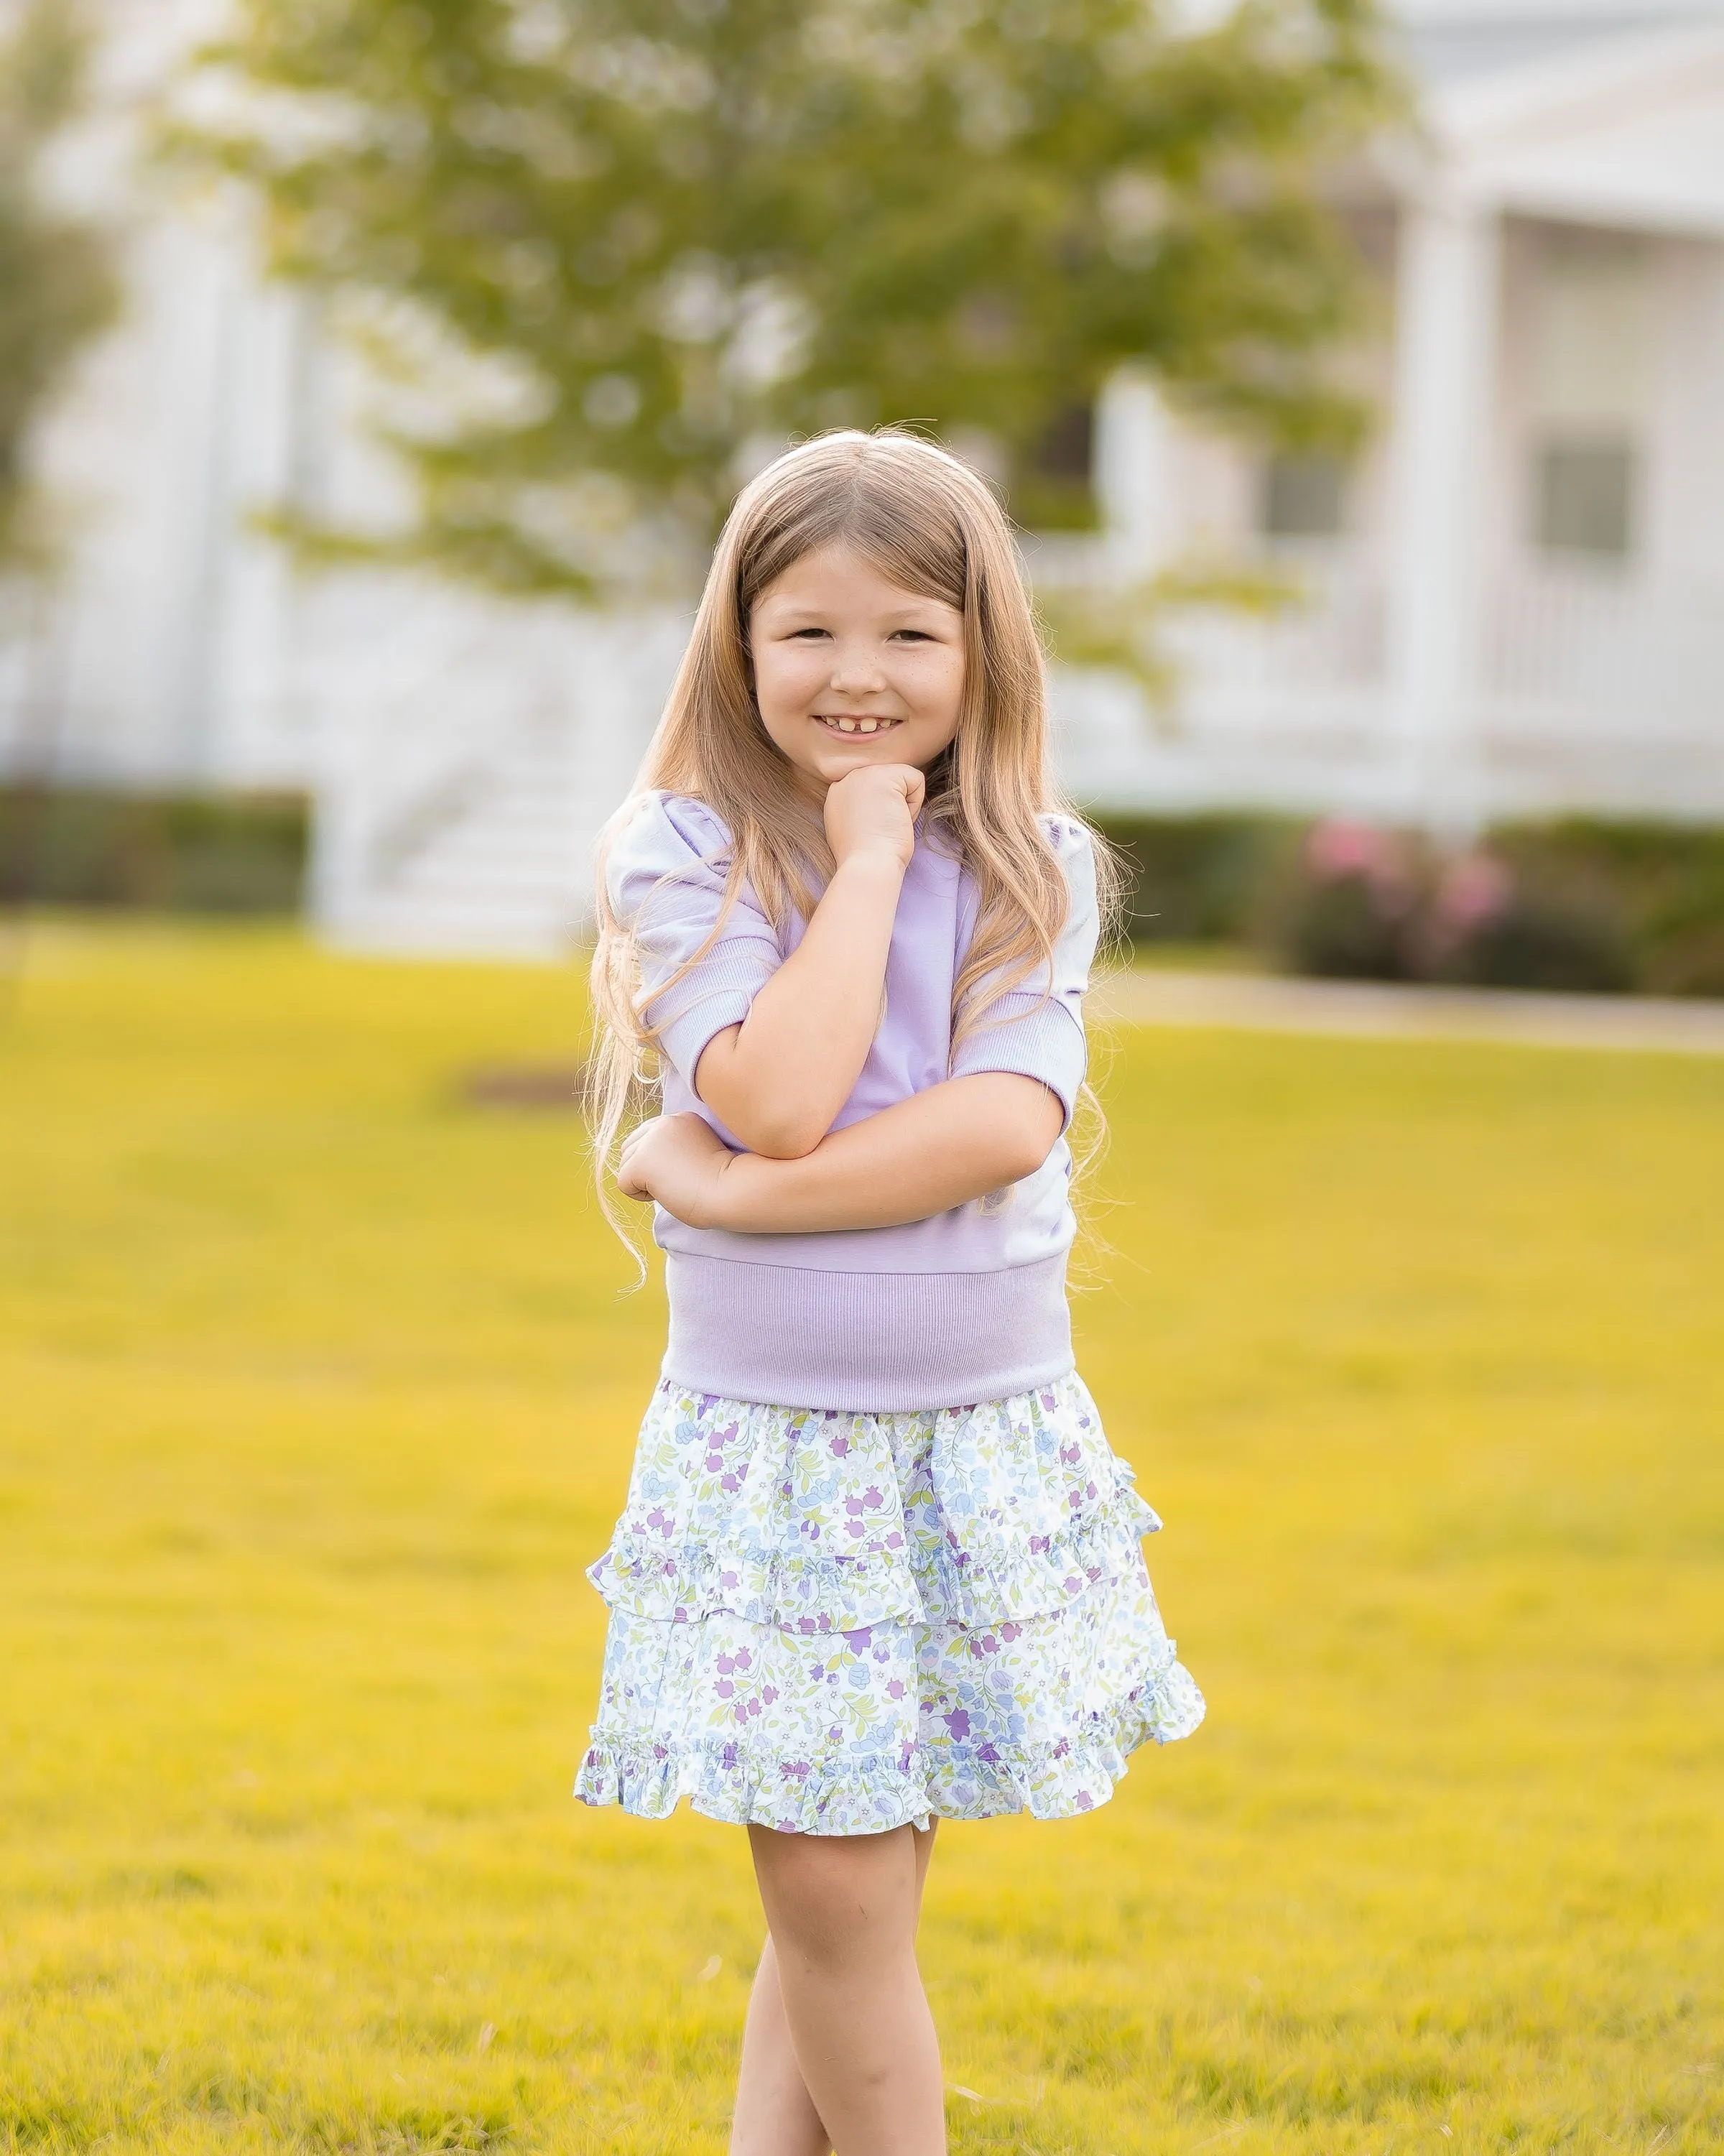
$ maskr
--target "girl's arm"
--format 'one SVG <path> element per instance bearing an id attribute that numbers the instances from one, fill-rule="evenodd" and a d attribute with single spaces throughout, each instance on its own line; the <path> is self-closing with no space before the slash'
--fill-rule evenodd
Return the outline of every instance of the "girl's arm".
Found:
<path id="1" fill-rule="evenodd" d="M 618 1180 L 624 1195 L 653 1199 L 688 1226 L 751 1233 L 821 1232 L 896 1225 L 931 1217 L 1022 1179 L 1042 1166 L 1060 1134 L 1065 1117 L 1060 1099 L 1038 1079 L 993 1071 L 946 1081 L 823 1138 L 809 1152 L 791 1159 L 731 1152 L 699 1116 L 682 1115 L 643 1123 L 625 1143 Z"/>
<path id="2" fill-rule="evenodd" d="M 693 1078 L 696 1096 L 753 1154 L 785 1162 L 808 1155 L 821 1144 L 857 1081 L 878 1028 L 888 957 L 899 895 L 914 844 L 914 818 L 923 798 L 923 774 L 908 764 L 859 768 L 833 784 L 825 798 L 825 825 L 838 865 L 798 947 L 755 994 L 745 1019 L 717 1033 L 701 1052 Z"/>

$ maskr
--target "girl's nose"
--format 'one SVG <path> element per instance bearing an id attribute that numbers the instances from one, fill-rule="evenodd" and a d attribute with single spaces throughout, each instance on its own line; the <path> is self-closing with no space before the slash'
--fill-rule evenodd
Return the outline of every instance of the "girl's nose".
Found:
<path id="1" fill-rule="evenodd" d="M 834 690 L 852 694 L 869 694 L 885 686 L 885 674 L 877 654 L 869 648 L 849 649 L 841 646 L 834 654 L 830 684 Z"/>

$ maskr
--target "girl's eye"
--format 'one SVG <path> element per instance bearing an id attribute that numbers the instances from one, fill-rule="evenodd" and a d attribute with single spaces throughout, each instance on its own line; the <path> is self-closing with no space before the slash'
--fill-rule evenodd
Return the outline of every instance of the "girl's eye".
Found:
<path id="1" fill-rule="evenodd" d="M 931 641 L 927 633 L 912 629 L 905 629 L 895 633 L 895 640 L 900 639 L 910 641 Z"/>
<path id="2" fill-rule="evenodd" d="M 826 637 L 829 633 L 822 629 L 811 627 L 803 629 L 794 632 L 791 640 L 801 640 L 806 639 L 818 639 Z"/>

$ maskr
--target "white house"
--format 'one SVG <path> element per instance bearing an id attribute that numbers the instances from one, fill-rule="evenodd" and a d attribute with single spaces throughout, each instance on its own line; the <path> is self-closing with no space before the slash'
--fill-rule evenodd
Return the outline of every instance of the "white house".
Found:
<path id="1" fill-rule="evenodd" d="M 1724 9 L 1651 22 L 1552 5 L 1517 17 L 1425 0 L 1412 18 L 1426 82 L 1424 140 L 1386 145 L 1367 172 L 1348 177 L 1347 201 L 1393 300 L 1376 367 L 1384 424 L 1358 467 L 1258 457 L 1179 427 L 1147 385 L 1121 380 L 1104 402 L 1098 473 L 1121 572 L 1138 573 L 1197 554 L 1277 563 L 1304 587 L 1308 602 L 1265 621 L 1213 614 L 1175 629 L 1183 691 L 1158 728 L 1122 683 L 1068 683 L 1064 700 L 1067 774 L 1085 798 L 1142 807 L 1255 801 L 1450 823 L 1567 808 L 1724 819 Z"/>
<path id="2" fill-rule="evenodd" d="M 1190 560 L 1270 563 L 1303 593 L 1273 618 L 1194 612 L 1171 624 L 1179 690 L 1158 709 L 1126 678 L 1066 670 L 1055 680 L 1060 753 L 1068 783 L 1087 802 L 1152 811 L 1233 805 L 1352 810 L 1450 825 L 1567 808 L 1724 819 L 1724 0 L 1406 0 L 1399 11 L 1425 92 L 1424 128 L 1337 181 L 1389 300 L 1375 367 L 1384 424 L 1357 467 L 1261 457 L 1180 424 L 1147 382 L 1121 376 L 1103 398 L 1095 435 L 1102 534 L 1039 548 L 1044 574 L 1128 583 Z M 151 98 L 221 0 L 105 0 L 96 115 L 65 159 L 65 186 L 126 218 L 125 321 L 89 362 L 43 444 L 44 471 L 69 522 L 68 572 L 53 605 L 0 610 L 0 767 L 145 784 L 310 785 L 317 802 L 316 908 L 331 935 L 403 947 L 554 951 L 582 918 L 590 837 L 633 770 L 680 644 L 680 620 L 608 621 L 559 607 L 508 605 L 426 580 L 367 574 L 298 579 L 253 519 L 284 500 L 374 514 L 397 485 L 357 423 L 365 386 L 295 295 L 259 283 L 244 228 L 143 172 L 136 150 Z"/>

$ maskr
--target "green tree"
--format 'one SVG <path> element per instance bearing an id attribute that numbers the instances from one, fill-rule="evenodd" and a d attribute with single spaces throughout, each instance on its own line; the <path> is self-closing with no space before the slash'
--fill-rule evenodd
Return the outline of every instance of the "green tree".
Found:
<path id="1" fill-rule="evenodd" d="M 273 266 L 289 276 L 365 300 L 370 334 L 417 382 L 454 381 L 450 359 L 476 362 L 488 395 L 454 396 L 393 437 L 418 476 L 422 516 L 408 550 L 508 586 L 579 588 L 600 580 L 623 531 L 709 536 L 752 444 L 834 424 L 891 420 L 982 430 L 999 447 L 1015 511 L 1031 525 L 1082 520 L 1084 414 L 1103 379 L 1122 360 L 1144 361 L 1178 398 L 1282 442 L 1335 439 L 1360 417 L 1337 383 L 1335 356 L 1359 316 L 1362 277 L 1353 246 L 1321 201 L 1316 174 L 1378 122 L 1394 96 L 1366 0 L 1249 0 L 1208 28 L 1180 33 L 1155 0 L 240 0 L 237 31 L 205 61 L 225 83 L 227 117 L 181 138 L 260 190 Z"/>
<path id="2" fill-rule="evenodd" d="M 28 485 L 27 454 L 30 431 L 77 348 L 110 318 L 115 292 L 106 244 L 95 227 L 58 208 L 46 198 L 41 180 L 45 152 L 75 110 L 82 74 L 83 44 L 74 13 L 64 0 L 32 0 L 0 36 L 0 566 L 39 559 L 46 541 Z"/>

